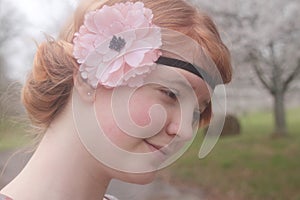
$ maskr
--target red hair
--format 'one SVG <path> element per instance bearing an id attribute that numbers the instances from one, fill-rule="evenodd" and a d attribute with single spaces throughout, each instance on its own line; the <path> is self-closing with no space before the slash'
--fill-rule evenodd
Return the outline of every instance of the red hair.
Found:
<path id="1" fill-rule="evenodd" d="M 52 121 L 64 108 L 69 99 L 73 86 L 73 73 L 78 69 L 78 65 L 72 55 L 72 44 L 74 33 L 78 31 L 80 26 L 83 24 L 84 16 L 89 11 L 101 8 L 104 5 L 112 5 L 116 3 L 127 2 L 124 0 L 108 0 L 104 1 L 96 0 L 84 0 L 78 7 L 73 17 L 62 31 L 58 40 L 49 40 L 39 46 L 35 58 L 32 71 L 29 75 L 23 88 L 22 99 L 28 114 L 33 124 L 45 130 L 50 125 Z M 197 42 L 213 60 L 220 73 L 224 83 L 230 83 L 232 75 L 231 60 L 229 50 L 222 41 L 216 26 L 211 18 L 183 0 L 138 0 L 145 4 L 145 6 L 153 11 L 154 17 L 153 21 L 157 26 L 178 31 L 188 36 Z M 211 105 L 209 105 L 202 114 L 200 125 L 206 124 L 210 121 L 211 115 Z"/>

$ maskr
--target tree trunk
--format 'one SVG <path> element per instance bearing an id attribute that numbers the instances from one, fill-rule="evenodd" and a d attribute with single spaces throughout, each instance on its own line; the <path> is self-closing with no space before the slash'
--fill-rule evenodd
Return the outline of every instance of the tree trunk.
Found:
<path id="1" fill-rule="evenodd" d="M 285 113 L 284 100 L 284 92 L 280 91 L 277 91 L 274 95 L 274 111 L 275 125 L 275 129 L 274 134 L 277 136 L 286 136 L 287 134 L 286 117 Z"/>

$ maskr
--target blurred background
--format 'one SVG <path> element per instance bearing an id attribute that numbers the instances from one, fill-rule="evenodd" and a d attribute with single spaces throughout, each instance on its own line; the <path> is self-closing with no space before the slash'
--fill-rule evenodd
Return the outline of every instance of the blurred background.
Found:
<path id="1" fill-rule="evenodd" d="M 194 4 L 212 17 L 219 28 L 222 37 L 232 53 L 234 71 L 233 82 L 226 86 L 227 100 L 227 114 L 223 131 L 218 143 L 210 154 L 202 159 L 198 158 L 199 147 L 204 137 L 204 131 L 200 131 L 196 139 L 185 155 L 174 164 L 160 173 L 154 184 L 143 187 L 149 198 L 144 193 L 143 199 L 177 199 L 246 200 L 250 199 L 265 200 L 300 199 L 300 57 L 300 0 L 271 0 L 244 0 L 189 0 Z M 0 188 L 18 173 L 31 155 L 23 151 L 24 147 L 28 145 L 31 139 L 28 135 L 28 124 L 20 100 L 20 89 L 33 60 L 36 45 L 44 40 L 46 35 L 56 37 L 61 27 L 77 5 L 77 0 L 0 0 L 0 172 Z M 111 190 L 115 188 L 120 191 L 119 183 L 115 183 Z"/>

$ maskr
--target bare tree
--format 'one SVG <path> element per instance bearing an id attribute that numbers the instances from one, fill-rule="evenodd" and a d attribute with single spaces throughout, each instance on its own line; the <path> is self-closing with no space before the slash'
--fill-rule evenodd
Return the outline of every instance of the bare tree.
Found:
<path id="1" fill-rule="evenodd" d="M 287 134 L 287 129 L 285 111 L 285 98 L 286 94 L 291 88 L 294 82 L 299 81 L 300 69 L 300 12 L 299 14 L 300 4 L 299 0 L 289 0 L 285 1 L 277 0 L 268 1 L 252 0 L 247 1 L 237 0 L 228 0 L 224 1 L 220 0 L 209 1 L 199 0 L 195 0 L 193 2 L 199 4 L 206 9 L 210 10 L 211 14 L 217 19 L 217 21 L 223 28 L 231 40 L 231 49 L 233 53 L 233 57 L 236 63 L 244 68 L 250 65 L 258 79 L 266 90 L 273 97 L 274 107 L 273 105 L 274 114 L 275 128 L 274 133 L 281 136 Z M 250 70 L 243 69 L 244 73 Z"/>

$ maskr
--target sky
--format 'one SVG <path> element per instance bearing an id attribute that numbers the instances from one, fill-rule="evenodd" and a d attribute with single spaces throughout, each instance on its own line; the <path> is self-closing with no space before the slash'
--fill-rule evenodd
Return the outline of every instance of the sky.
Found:
<path id="1" fill-rule="evenodd" d="M 70 14 L 71 9 L 75 7 L 76 5 L 77 0 L 21 0 L 11 0 L 10 2 L 14 4 L 17 9 L 23 14 L 32 25 L 33 28 L 43 30 L 49 30 L 53 24 L 54 23 L 58 23 L 56 24 L 60 25 L 60 23 L 64 21 L 65 17 L 65 15 Z"/>
<path id="2" fill-rule="evenodd" d="M 17 38 L 12 41 L 12 45 L 8 45 L 11 47 L 7 57 L 12 70 L 9 70 L 9 75 L 11 78 L 23 81 L 26 73 L 31 67 L 34 55 L 36 48 L 36 43 L 42 43 L 45 39 L 45 34 L 56 37 L 58 33 L 60 28 L 64 23 L 65 21 L 70 15 L 77 4 L 77 0 L 10 0 L 6 1 L 13 4 L 22 17 L 26 24 L 24 28 L 22 28 L 22 32 Z"/>

